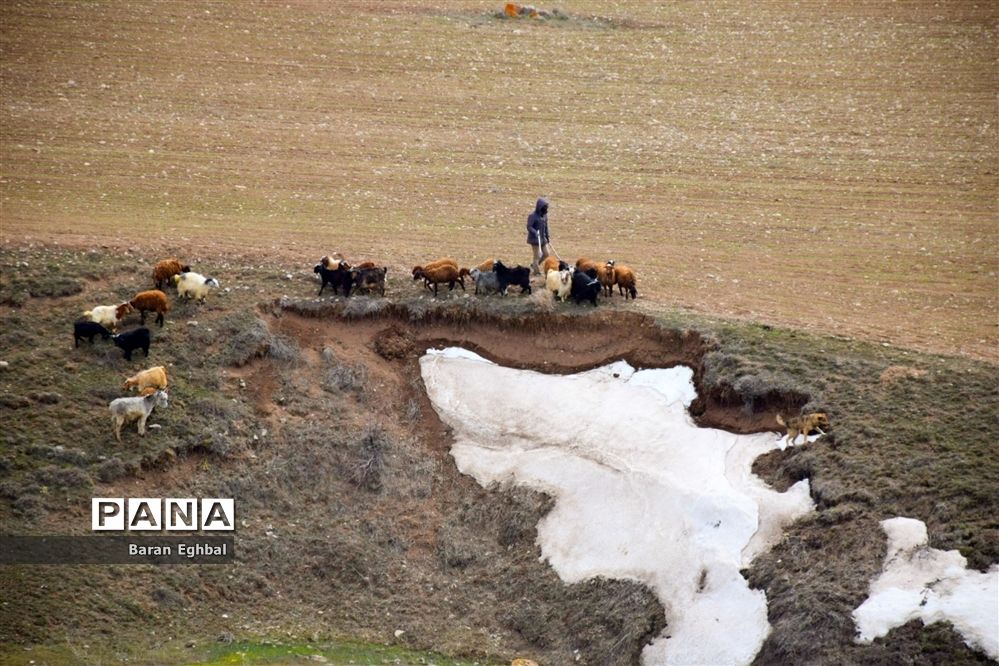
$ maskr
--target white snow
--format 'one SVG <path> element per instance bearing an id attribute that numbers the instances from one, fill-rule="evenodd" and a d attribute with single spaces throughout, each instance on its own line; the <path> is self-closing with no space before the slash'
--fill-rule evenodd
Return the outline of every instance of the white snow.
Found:
<path id="1" fill-rule="evenodd" d="M 967 644 L 983 651 L 994 659 L 999 659 L 999 565 L 994 565 L 985 573 L 967 569 L 967 561 L 957 550 L 945 551 L 929 548 L 926 527 L 922 521 L 898 516 L 880 523 L 888 538 L 888 550 L 881 575 L 871 582 L 869 597 L 852 613 L 858 632 L 857 642 L 867 643 L 912 620 L 920 619 L 926 624 L 948 620 L 962 636 Z"/>
<path id="2" fill-rule="evenodd" d="M 542 555 L 566 583 L 597 576 L 633 580 L 649 585 L 666 609 L 668 627 L 643 653 L 644 664 L 746 664 L 752 661 L 769 632 L 764 592 L 750 589 L 739 571 L 778 540 L 782 527 L 813 509 L 807 479 L 781 494 L 750 473 L 754 458 L 779 446 L 776 434 L 742 436 L 694 426 L 685 408 L 696 396 L 689 367 L 638 371 L 622 361 L 575 375 L 559 376 L 505 368 L 459 351 L 447 350 L 421 358 L 422 377 L 437 413 L 454 431 L 455 443 L 451 451 L 459 470 L 486 486 L 494 482 L 507 482 L 542 490 L 557 499 L 554 508 L 537 526 Z"/>

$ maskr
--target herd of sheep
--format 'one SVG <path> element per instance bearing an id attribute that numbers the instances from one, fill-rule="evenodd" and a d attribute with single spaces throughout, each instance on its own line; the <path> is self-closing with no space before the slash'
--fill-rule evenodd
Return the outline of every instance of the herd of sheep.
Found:
<path id="1" fill-rule="evenodd" d="M 556 257 L 547 257 L 541 265 L 542 273 L 545 277 L 545 288 L 562 302 L 570 298 L 577 304 L 588 301 L 596 307 L 598 295 L 612 296 L 615 285 L 625 298 L 637 298 L 636 279 L 633 269 L 610 260 L 603 264 L 580 257 L 573 268 Z M 460 267 L 454 258 L 444 258 L 412 268 L 413 280 L 423 280 L 426 288 L 436 297 L 442 284 L 448 285 L 449 292 L 459 285 L 465 291 L 465 278 L 469 276 L 475 284 L 475 295 L 498 293 L 505 296 L 510 286 L 520 287 L 521 293 L 532 294 L 530 269 L 524 266 L 508 267 L 499 259 L 490 259 L 471 269 Z M 368 261 L 353 267 L 342 257 L 324 256 L 313 270 L 321 279 L 320 296 L 329 284 L 335 295 L 342 293 L 346 297 L 355 289 L 377 290 L 384 296 L 387 269 Z"/>
<path id="2" fill-rule="evenodd" d="M 132 352 L 141 349 L 146 357 L 150 356 L 151 332 L 144 326 L 147 313 L 156 313 L 155 321 L 162 327 L 171 303 L 163 289 L 168 283 L 176 287 L 178 297 L 187 300 L 195 299 L 203 303 L 210 291 L 220 286 L 216 279 L 198 274 L 175 258 L 159 261 L 153 269 L 153 280 L 156 288 L 139 292 L 134 298 L 119 304 L 97 306 L 83 313 L 84 318 L 74 323 L 74 346 L 78 347 L 81 340 L 87 339 L 92 344 L 98 335 L 105 340 L 111 339 L 115 345 L 122 349 L 125 360 L 131 360 Z M 168 403 L 166 368 L 157 365 L 126 379 L 123 389 L 137 389 L 139 397 L 124 397 L 113 400 L 109 405 L 115 437 L 120 443 L 122 425 L 137 420 L 139 436 L 144 436 L 146 422 L 155 407 L 166 408 Z M 140 315 L 139 327 L 118 334 L 117 329 L 126 317 L 136 312 Z"/>
<path id="3" fill-rule="evenodd" d="M 133 351 L 141 350 L 148 359 L 151 340 L 150 330 L 144 326 L 147 313 L 156 314 L 155 321 L 161 328 L 171 304 L 164 290 L 168 284 L 175 287 L 179 298 L 196 300 L 203 304 L 210 291 L 220 287 L 218 280 L 197 273 L 176 258 L 160 260 L 154 267 L 152 277 L 156 288 L 139 292 L 131 300 L 113 305 L 100 305 L 84 312 L 84 318 L 74 323 L 74 345 L 79 348 L 80 340 L 109 339 L 123 351 L 124 359 L 131 361 Z M 615 285 L 626 298 L 637 298 L 635 272 L 610 260 L 603 264 L 580 258 L 574 267 L 552 256 L 542 262 L 545 288 L 563 303 L 570 297 L 577 305 L 587 300 L 596 306 L 598 295 L 612 296 Z M 518 286 L 525 295 L 532 292 L 530 268 L 522 266 L 508 267 L 500 260 L 487 260 L 473 269 L 461 268 L 454 259 L 445 258 L 412 268 L 413 280 L 423 280 L 424 286 L 437 296 L 439 286 L 446 283 L 451 291 L 458 285 L 465 291 L 465 277 L 472 278 L 477 296 L 496 292 L 505 296 L 510 286 Z M 139 396 L 114 399 L 109 406 L 116 440 L 121 441 L 121 428 L 126 423 L 137 420 L 139 434 L 144 436 L 146 421 L 155 407 L 166 407 L 168 402 L 166 369 L 156 365 L 125 380 L 124 389 L 137 388 Z M 346 297 L 356 290 L 384 296 L 387 269 L 366 261 L 353 267 L 341 257 L 324 256 L 313 269 L 321 280 L 320 296 L 327 286 Z M 137 311 L 140 325 L 130 331 L 116 332 L 124 319 Z"/>

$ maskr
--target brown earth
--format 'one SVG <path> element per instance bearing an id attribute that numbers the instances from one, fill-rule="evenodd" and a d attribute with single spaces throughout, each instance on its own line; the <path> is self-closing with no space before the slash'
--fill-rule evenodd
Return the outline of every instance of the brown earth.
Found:
<path id="1" fill-rule="evenodd" d="M 706 7 L 682 3 L 576 1 L 567 21 L 496 20 L 497 1 L 466 1 L 431 7 L 401 0 L 208 4 L 87 2 L 4 3 L 0 6 L 2 107 L 0 111 L 0 198 L 4 241 L 56 240 L 81 248 L 95 240 L 115 247 L 172 243 L 185 255 L 196 247 L 243 248 L 264 256 L 309 263 L 328 251 L 410 265 L 447 253 L 469 262 L 493 255 L 526 262 L 523 224 L 537 194 L 549 195 L 554 244 L 563 255 L 614 258 L 637 269 L 642 306 L 674 307 L 997 361 L 997 125 L 999 7 L 995 3 L 719 2 Z"/>

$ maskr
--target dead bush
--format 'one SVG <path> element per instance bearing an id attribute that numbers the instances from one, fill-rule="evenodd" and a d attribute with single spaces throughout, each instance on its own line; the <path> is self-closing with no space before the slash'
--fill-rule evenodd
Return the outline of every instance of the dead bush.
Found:
<path id="1" fill-rule="evenodd" d="M 362 433 L 356 445 L 358 455 L 351 478 L 354 484 L 370 491 L 376 492 L 381 489 L 385 454 L 391 443 L 389 438 L 382 427 L 376 424 L 367 427 Z"/>
<path id="2" fill-rule="evenodd" d="M 470 545 L 468 536 L 458 527 L 454 525 L 444 525 L 437 532 L 437 545 L 436 549 L 437 555 L 442 565 L 447 568 L 464 569 L 477 560 L 476 549 Z"/>
<path id="3" fill-rule="evenodd" d="M 39 469 L 35 475 L 36 481 L 43 486 L 69 488 L 86 487 L 92 485 L 92 480 L 87 472 L 78 468 L 66 468 L 50 465 Z"/>

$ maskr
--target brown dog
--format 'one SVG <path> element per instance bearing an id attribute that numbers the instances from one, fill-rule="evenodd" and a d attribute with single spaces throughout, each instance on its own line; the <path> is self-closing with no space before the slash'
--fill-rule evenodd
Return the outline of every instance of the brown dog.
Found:
<path id="1" fill-rule="evenodd" d="M 830 428 L 830 422 L 827 414 L 822 412 L 817 412 L 801 416 L 789 418 L 786 423 L 779 413 L 776 417 L 777 423 L 787 428 L 787 438 L 789 443 L 793 444 L 799 434 L 803 434 L 806 438 L 812 430 L 816 430 L 823 435 L 826 434 L 821 427 Z"/>

